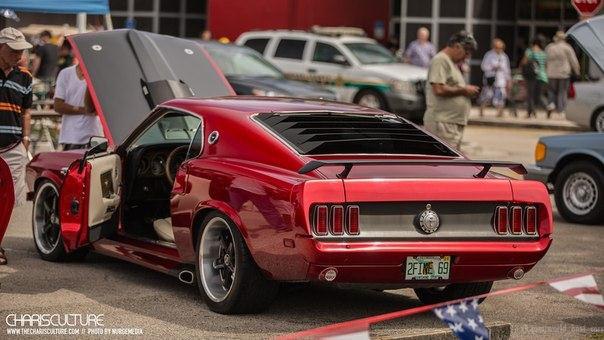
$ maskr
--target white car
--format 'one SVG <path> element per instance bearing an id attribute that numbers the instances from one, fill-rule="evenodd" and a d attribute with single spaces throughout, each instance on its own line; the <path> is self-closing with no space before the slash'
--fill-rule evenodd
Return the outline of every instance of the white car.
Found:
<path id="1" fill-rule="evenodd" d="M 239 36 L 236 43 L 256 50 L 272 63 L 279 67 L 289 78 L 322 84 L 336 92 L 341 100 L 396 113 L 416 121 L 421 121 L 425 110 L 425 99 L 424 88 L 428 69 L 398 62 L 391 52 L 372 39 L 362 36 L 356 32 L 340 32 L 336 29 L 321 28 L 315 29 L 315 33 L 303 31 L 279 30 L 245 32 Z"/>
<path id="2" fill-rule="evenodd" d="M 580 82 L 574 83 L 575 93 L 574 98 L 570 98 L 566 110 L 566 118 L 571 121 L 599 132 L 604 132 L 604 79 L 596 82 Z"/>

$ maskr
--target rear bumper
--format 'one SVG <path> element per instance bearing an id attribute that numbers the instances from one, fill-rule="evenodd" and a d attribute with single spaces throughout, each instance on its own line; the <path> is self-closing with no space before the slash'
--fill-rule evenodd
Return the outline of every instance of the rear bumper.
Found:
<path id="1" fill-rule="evenodd" d="M 532 164 L 525 166 L 527 173 L 524 177 L 528 180 L 533 180 L 538 181 L 548 186 L 549 178 L 550 175 L 553 171 L 553 169 L 545 168 Z M 548 189 L 552 189 L 548 187 Z"/>
<path id="2" fill-rule="evenodd" d="M 341 283 L 393 283 L 411 287 L 448 283 L 492 281 L 510 278 L 513 270 L 521 267 L 526 273 L 547 253 L 552 241 L 549 236 L 533 241 L 507 242 L 481 241 L 473 242 L 366 242 L 345 243 L 319 242 L 310 239 L 300 240 L 297 245 L 303 246 L 309 263 L 307 274 L 307 280 L 323 280 L 322 273 L 326 268 L 335 268 L 338 274 L 334 282 Z M 452 265 L 449 281 L 405 281 L 404 266 L 407 256 L 429 256 L 432 255 L 452 255 Z"/>

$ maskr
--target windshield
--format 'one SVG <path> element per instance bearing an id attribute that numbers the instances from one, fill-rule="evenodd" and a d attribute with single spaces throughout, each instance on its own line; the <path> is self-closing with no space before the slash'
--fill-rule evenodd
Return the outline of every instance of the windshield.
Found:
<path id="1" fill-rule="evenodd" d="M 373 43 L 345 43 L 345 45 L 359 61 L 362 64 L 374 64 L 395 63 L 396 60 L 390 51 L 380 45 Z"/>
<path id="2" fill-rule="evenodd" d="M 261 57 L 255 54 L 233 49 L 220 49 L 208 48 L 208 51 L 214 59 L 222 71 L 227 76 L 244 76 L 261 77 L 282 78 L 284 77 L 280 70 L 275 67 Z"/>

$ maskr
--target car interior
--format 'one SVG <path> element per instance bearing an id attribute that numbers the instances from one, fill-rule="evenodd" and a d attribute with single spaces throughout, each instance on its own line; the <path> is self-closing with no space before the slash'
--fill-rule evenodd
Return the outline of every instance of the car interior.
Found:
<path id="1" fill-rule="evenodd" d="M 189 157 L 197 156 L 201 150 L 201 118 L 179 112 L 169 111 L 153 123 L 148 129 L 141 133 L 127 149 L 127 153 L 124 164 L 124 184 L 122 198 L 122 222 L 123 228 L 127 235 L 153 241 L 174 243 L 170 213 L 170 195 L 177 170 L 181 163 Z"/>

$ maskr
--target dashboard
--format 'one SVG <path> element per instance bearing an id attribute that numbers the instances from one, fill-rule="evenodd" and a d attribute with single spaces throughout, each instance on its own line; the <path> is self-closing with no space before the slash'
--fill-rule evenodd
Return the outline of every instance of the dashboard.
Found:
<path id="1" fill-rule="evenodd" d="M 138 164 L 137 171 L 137 176 L 148 177 L 160 177 L 165 176 L 165 164 L 170 150 L 158 150 L 154 151 L 149 151 L 144 153 L 141 158 Z"/>

